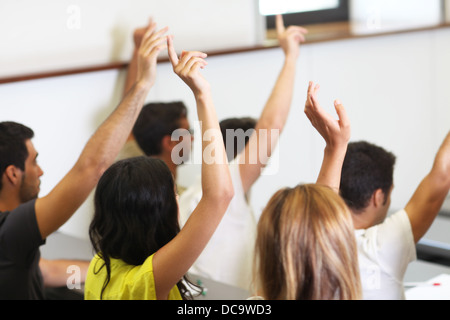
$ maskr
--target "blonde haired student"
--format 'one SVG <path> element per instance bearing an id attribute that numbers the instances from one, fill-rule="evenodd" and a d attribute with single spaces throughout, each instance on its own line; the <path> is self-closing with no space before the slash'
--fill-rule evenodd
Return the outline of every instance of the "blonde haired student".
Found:
<path id="1" fill-rule="evenodd" d="M 202 124 L 202 136 L 207 130 L 212 140 L 202 139 L 202 149 L 215 150 L 215 161 L 206 161 L 202 156 L 202 184 L 204 191 L 200 202 L 181 231 L 178 222 L 178 206 L 174 180 L 169 168 L 162 160 L 146 157 L 140 157 L 122 160 L 114 164 L 99 181 L 95 197 L 95 213 L 90 229 L 91 238 L 97 253 L 91 263 L 86 282 L 85 291 L 85 299 L 127 299 L 140 300 L 144 299 L 173 300 L 186 299 L 191 296 L 182 280 L 211 237 L 234 195 L 224 146 L 213 102 L 209 83 L 204 79 L 199 70 L 205 66 L 206 54 L 199 52 L 184 52 L 180 58 L 176 54 L 171 37 L 167 37 L 169 56 L 175 72 L 192 90 L 196 99 L 198 117 Z M 143 51 L 152 40 L 144 36 L 142 48 Z"/>
<path id="2" fill-rule="evenodd" d="M 350 124 L 344 108 L 338 100 L 334 104 L 340 120 L 335 120 L 320 107 L 317 98 L 318 87 L 310 82 L 305 112 L 313 125 L 326 141 L 322 166 L 316 184 L 308 184 L 280 190 L 273 195 L 263 211 L 258 225 L 254 264 L 255 288 L 257 295 L 269 300 L 335 300 L 361 299 L 361 288 L 354 230 L 350 212 L 338 193 L 341 168 L 350 136 Z"/>

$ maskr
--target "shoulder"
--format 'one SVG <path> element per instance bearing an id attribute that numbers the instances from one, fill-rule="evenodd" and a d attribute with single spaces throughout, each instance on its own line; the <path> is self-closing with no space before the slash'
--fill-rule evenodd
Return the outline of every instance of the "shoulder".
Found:
<path id="1" fill-rule="evenodd" d="M 356 230 L 356 237 L 360 253 L 364 252 L 364 254 L 376 258 L 376 260 L 381 260 L 386 259 L 390 261 L 397 256 L 408 261 L 411 261 L 415 259 L 415 244 L 411 227 L 407 214 L 403 209 L 390 215 L 380 224 L 364 230 Z"/>
<path id="2" fill-rule="evenodd" d="M 397 236 L 402 236 L 402 237 L 406 234 L 410 234 L 412 237 L 412 231 L 410 222 L 407 214 L 405 210 L 400 210 L 390 215 L 381 223 L 366 229 L 356 231 L 357 238 L 370 238 L 384 236 L 384 235 L 388 236 L 394 232 Z M 401 232 L 401 234 L 398 233 Z"/>
<path id="3" fill-rule="evenodd" d="M 36 219 L 35 208 L 35 200 L 32 200 L 18 207 L 10 212 L 2 212 L 3 221 L 0 227 L 0 239 L 2 245 L 2 249 L 8 252 L 11 259 L 19 263 L 23 263 L 28 260 L 29 257 L 35 254 L 39 247 L 45 243 L 45 239 L 42 239 Z"/>
<path id="4" fill-rule="evenodd" d="M 33 200 L 26 203 L 22 204 L 15 209 L 9 212 L 2 212 L 0 215 L 0 224 L 2 232 L 6 232 L 13 233 L 20 231 L 24 232 L 28 232 L 39 231 L 36 218 L 35 208 L 35 204 L 36 200 Z"/>

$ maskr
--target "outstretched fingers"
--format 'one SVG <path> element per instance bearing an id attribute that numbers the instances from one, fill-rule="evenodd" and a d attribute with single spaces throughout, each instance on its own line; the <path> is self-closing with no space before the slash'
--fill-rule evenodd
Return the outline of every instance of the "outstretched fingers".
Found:
<path id="1" fill-rule="evenodd" d="M 336 120 L 321 107 L 318 100 L 317 95 L 320 85 L 310 82 L 308 87 L 307 100 L 305 107 L 305 113 L 311 123 L 322 136 L 329 145 L 333 146 L 338 143 L 345 142 L 350 138 L 350 122 L 345 109 L 341 102 L 337 99 L 334 103 L 336 111 L 340 120 Z"/>
<path id="2" fill-rule="evenodd" d="M 168 53 L 169 59 L 171 63 L 174 68 L 178 65 L 179 61 L 178 57 L 173 44 L 173 36 L 168 36 L 167 39 L 167 43 Z"/>
<path id="3" fill-rule="evenodd" d="M 173 44 L 173 40 L 170 35 L 167 40 L 167 43 L 169 59 L 172 65 L 174 72 L 192 89 L 195 94 L 209 90 L 209 84 L 198 71 L 201 67 L 202 70 L 208 63 L 204 60 L 207 56 L 207 54 L 199 51 L 182 51 L 180 58 L 176 52 Z"/>
<path id="4" fill-rule="evenodd" d="M 177 74 L 186 73 L 190 72 L 193 67 L 198 68 L 196 67 L 204 68 L 208 63 L 204 60 L 207 56 L 207 54 L 199 51 L 191 51 L 185 52 L 184 50 L 179 58 L 175 50 L 173 43 L 173 39 L 170 35 L 167 39 L 168 54 L 169 58 L 174 70 Z"/>
<path id="5" fill-rule="evenodd" d="M 339 118 L 339 125 L 341 129 L 341 130 L 350 131 L 351 123 L 350 125 L 350 120 L 348 116 L 347 112 L 345 108 L 342 104 L 340 100 L 337 100 L 334 102 L 335 106 L 336 112 Z"/>
<path id="6" fill-rule="evenodd" d="M 312 109 L 316 111 L 320 108 L 320 105 L 317 96 L 320 86 L 319 84 L 315 84 L 311 81 L 309 83 L 307 95 L 307 103 L 305 109 Z"/>
<path id="7" fill-rule="evenodd" d="M 182 69 L 190 69 L 195 62 L 199 61 L 203 61 L 206 63 L 203 59 L 207 58 L 207 54 L 199 51 L 189 51 L 187 52 L 183 52 L 183 53 L 179 62 L 179 68 Z"/>
<path id="8" fill-rule="evenodd" d="M 279 15 L 276 15 L 276 21 L 275 19 L 276 26 L 276 30 L 278 34 L 281 34 L 285 32 L 285 28 L 283 16 L 281 14 L 277 14 Z"/>

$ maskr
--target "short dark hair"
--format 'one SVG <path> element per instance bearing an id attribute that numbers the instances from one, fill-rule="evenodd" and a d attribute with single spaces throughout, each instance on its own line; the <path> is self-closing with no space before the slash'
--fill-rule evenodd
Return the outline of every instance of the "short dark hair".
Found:
<path id="1" fill-rule="evenodd" d="M 153 156 L 161 154 L 161 143 L 164 136 L 171 135 L 174 131 L 180 127 L 180 119 L 187 117 L 187 109 L 183 102 L 177 101 L 178 102 L 156 103 L 149 103 L 144 106 L 133 128 L 133 134 L 139 146 L 147 156 Z"/>
<path id="2" fill-rule="evenodd" d="M 26 141 L 33 138 L 34 134 L 33 130 L 21 124 L 10 121 L 0 122 L 0 173 L 3 174 L 8 166 L 13 165 L 21 170 L 25 170 L 25 162 L 28 156 L 28 151 L 26 145 Z M 2 188 L 2 182 L 0 178 L 0 191 Z"/>
<path id="3" fill-rule="evenodd" d="M 219 124 L 227 154 L 227 157 L 229 161 L 233 159 L 241 152 L 243 147 L 248 143 L 251 134 L 244 134 L 249 130 L 255 129 L 256 123 L 257 123 L 256 119 L 249 117 L 242 117 L 240 118 L 230 118 L 222 120 Z M 242 129 L 243 131 L 245 142 L 246 143 L 242 146 L 239 145 L 238 140 L 239 139 L 237 130 Z M 231 136 L 227 136 L 227 130 L 232 130 L 235 134 Z M 232 142 L 233 149 L 230 150 L 226 147 Z M 227 138 L 233 138 L 233 141 L 227 141 Z"/>
<path id="4" fill-rule="evenodd" d="M 340 191 L 341 195 L 349 207 L 355 212 L 361 211 L 366 208 L 371 197 L 377 189 L 381 189 L 387 198 L 389 192 L 393 184 L 393 174 L 396 158 L 393 154 L 380 147 L 365 141 L 354 142 L 349 144 L 343 165 L 340 186 Z"/>

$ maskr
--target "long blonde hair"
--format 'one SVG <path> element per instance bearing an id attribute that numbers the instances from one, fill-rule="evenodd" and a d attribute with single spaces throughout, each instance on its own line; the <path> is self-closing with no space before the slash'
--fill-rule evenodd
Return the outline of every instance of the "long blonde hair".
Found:
<path id="1" fill-rule="evenodd" d="M 349 210 L 339 195 L 327 187 L 318 185 L 301 185 L 294 188 L 283 189 L 274 194 L 263 211 L 258 226 L 255 254 L 254 267 L 255 283 L 258 294 L 269 300 L 281 299 L 286 300 L 327 300 L 331 299 L 344 300 L 361 299 L 361 287 L 356 244 L 352 219 Z"/>

